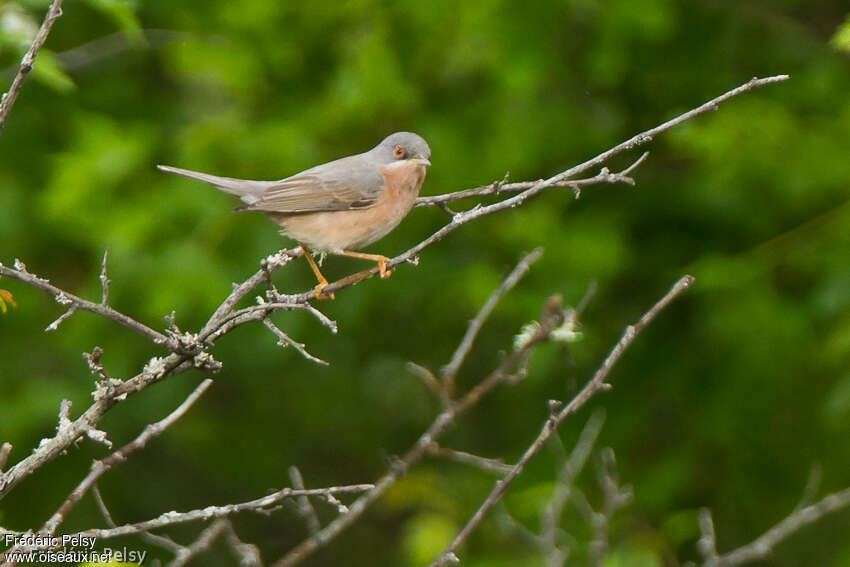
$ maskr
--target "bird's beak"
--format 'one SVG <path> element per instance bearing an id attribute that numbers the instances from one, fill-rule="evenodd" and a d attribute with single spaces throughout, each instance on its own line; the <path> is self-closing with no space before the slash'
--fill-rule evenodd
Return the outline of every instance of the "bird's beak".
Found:
<path id="1" fill-rule="evenodd" d="M 410 160 L 419 165 L 426 166 L 426 167 L 431 166 L 431 162 L 427 159 L 423 158 L 413 158 Z"/>

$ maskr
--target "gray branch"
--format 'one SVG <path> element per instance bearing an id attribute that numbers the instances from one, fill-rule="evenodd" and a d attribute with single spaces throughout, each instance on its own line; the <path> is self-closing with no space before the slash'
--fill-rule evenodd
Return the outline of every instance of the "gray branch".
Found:
<path id="1" fill-rule="evenodd" d="M 454 384 L 457 372 L 469 353 L 480 330 L 503 296 L 514 287 L 529 270 L 531 265 L 543 255 L 543 248 L 538 248 L 524 257 L 491 295 L 476 316 L 471 320 L 464 336 L 454 353 L 449 363 L 441 369 L 442 379 L 442 386 L 448 398 L 454 397 Z"/>
<path id="2" fill-rule="evenodd" d="M 560 411 L 552 414 L 544 424 L 538 436 L 527 449 L 508 475 L 503 479 L 498 481 L 488 496 L 461 530 L 438 558 L 431 563 L 431 567 L 435 567 L 460 562 L 456 554 L 459 547 L 481 522 L 488 511 L 498 502 L 515 479 L 521 474 L 528 463 L 545 445 L 547 441 L 564 421 L 581 407 L 596 393 L 610 388 L 606 381 L 611 370 L 640 332 L 653 321 L 660 312 L 689 287 L 693 280 L 692 276 L 685 276 L 676 282 L 673 287 L 634 324 L 627 327 L 623 335 L 591 379 L 585 385 L 579 393 Z"/>
<path id="3" fill-rule="evenodd" d="M 802 528 L 816 522 L 825 516 L 850 507 L 850 486 L 840 491 L 829 494 L 813 504 L 797 509 L 753 541 L 734 550 L 721 555 L 717 553 L 714 525 L 709 511 L 705 508 L 700 515 L 700 527 L 702 534 L 699 545 L 704 561 L 704 567 L 733 567 L 763 559 L 769 556 L 777 545 Z"/>
<path id="4" fill-rule="evenodd" d="M 17 73 L 8 92 L 4 94 L 0 100 L 0 133 L 2 132 L 9 114 L 23 85 L 24 80 L 33 67 L 38 52 L 46 41 L 54 23 L 62 14 L 61 6 L 63 0 L 53 0 L 46 14 L 43 22 L 30 48 L 22 59 Z"/>

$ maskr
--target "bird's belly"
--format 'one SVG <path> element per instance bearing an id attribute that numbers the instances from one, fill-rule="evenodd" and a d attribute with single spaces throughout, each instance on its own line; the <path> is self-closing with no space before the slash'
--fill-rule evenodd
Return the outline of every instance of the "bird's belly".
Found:
<path id="1" fill-rule="evenodd" d="M 424 167 L 419 166 L 392 173 L 384 176 L 387 182 L 384 192 L 376 203 L 370 208 L 319 212 L 290 215 L 267 213 L 282 229 L 283 234 L 300 242 L 315 250 L 329 251 L 352 250 L 367 246 L 386 235 L 396 227 L 412 208 L 418 195 L 425 173 Z"/>
<path id="2" fill-rule="evenodd" d="M 383 198 L 370 208 L 308 213 L 290 216 L 281 216 L 275 219 L 281 227 L 283 234 L 305 244 L 311 249 L 324 251 L 355 250 L 377 241 L 395 228 L 411 209 L 416 196 L 402 202 L 395 200 L 384 202 Z"/>

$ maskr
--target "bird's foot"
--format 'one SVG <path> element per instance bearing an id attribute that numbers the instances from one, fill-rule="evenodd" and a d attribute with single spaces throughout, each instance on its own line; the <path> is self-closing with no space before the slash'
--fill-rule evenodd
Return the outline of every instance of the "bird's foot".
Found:
<path id="1" fill-rule="evenodd" d="M 335 294 L 332 292 L 325 294 L 324 289 L 329 285 L 327 281 L 325 281 L 317 284 L 314 289 L 316 294 L 316 299 L 321 300 L 335 300 Z"/>
<path id="2" fill-rule="evenodd" d="M 390 259 L 382 255 L 379 260 L 378 258 L 376 261 L 378 265 L 380 277 L 383 279 L 389 278 L 392 273 L 392 269 L 387 269 L 387 263 Z"/>

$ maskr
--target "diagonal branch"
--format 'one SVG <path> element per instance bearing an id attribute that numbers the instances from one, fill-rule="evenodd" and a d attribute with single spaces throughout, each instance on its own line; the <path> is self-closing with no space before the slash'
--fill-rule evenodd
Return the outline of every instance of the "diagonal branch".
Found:
<path id="1" fill-rule="evenodd" d="M 490 296 L 485 304 L 478 313 L 469 323 L 468 329 L 453 355 L 449 363 L 441 369 L 443 386 L 449 398 L 453 397 L 455 376 L 469 353 L 478 334 L 487 319 L 503 296 L 515 286 L 518 282 L 528 271 L 531 265 L 543 255 L 543 248 L 538 248 L 524 257 Z"/>
<path id="2" fill-rule="evenodd" d="M 560 468 L 556 485 L 551 498 L 547 503 L 541 516 L 541 526 L 540 543 L 545 556 L 548 567 L 560 567 L 566 559 L 566 552 L 558 546 L 558 538 L 563 511 L 573 492 L 575 480 L 581 472 L 595 445 L 605 419 L 604 414 L 601 410 L 597 410 L 590 417 L 581 432 L 575 446 L 568 459 L 565 459 Z M 552 437 L 562 452 L 564 447 L 560 444 L 560 439 L 557 435 Z"/>
<path id="3" fill-rule="evenodd" d="M 572 177 L 587 171 L 604 163 L 617 154 L 633 149 L 650 141 L 659 134 L 681 123 L 711 111 L 717 110 L 719 105 L 739 95 L 759 87 L 788 80 L 789 75 L 778 75 L 764 78 L 754 78 L 736 88 L 726 92 L 696 108 L 675 117 L 657 126 L 636 135 L 606 151 L 547 180 L 547 188 L 570 188 L 577 189 L 581 187 L 581 181 L 567 181 Z M 415 206 L 434 206 L 476 196 L 497 195 L 504 192 L 521 192 L 534 188 L 539 182 L 505 183 L 504 179 L 488 185 L 442 195 L 418 197 Z"/>
<path id="4" fill-rule="evenodd" d="M 628 326 L 621 338 L 592 377 L 575 397 L 560 411 L 552 414 L 544 424 L 537 437 L 514 466 L 512 471 L 502 480 L 498 481 L 490 493 L 473 515 L 440 556 L 431 563 L 431 567 L 435 567 L 460 562 L 455 553 L 459 547 L 480 523 L 486 514 L 502 497 L 513 481 L 521 474 L 528 463 L 545 445 L 547 441 L 564 421 L 586 403 L 596 393 L 611 387 L 606 381 L 608 374 L 639 333 L 654 320 L 659 313 L 690 286 L 694 277 L 684 276 L 654 305 L 633 325 Z"/>
<path id="5" fill-rule="evenodd" d="M 351 525 L 400 478 L 408 469 L 419 461 L 432 450 L 433 445 L 455 420 L 458 416 L 479 403 L 481 399 L 501 384 L 508 382 L 512 379 L 511 371 L 538 345 L 549 340 L 550 334 L 564 321 L 560 298 L 548 298 L 543 308 L 540 324 L 535 333 L 523 346 L 504 358 L 498 366 L 485 378 L 459 399 L 448 404 L 427 429 L 401 458 L 394 461 L 393 465 L 375 484 L 374 488 L 363 494 L 351 504 L 347 513 L 340 515 L 318 532 L 303 541 L 275 563 L 273 567 L 290 567 L 299 563 L 330 542 Z"/>
<path id="6" fill-rule="evenodd" d="M 63 0 L 53 0 L 48 10 L 44 20 L 30 48 L 22 59 L 19 69 L 8 92 L 3 95 L 0 101 L 0 133 L 2 133 L 5 123 L 21 89 L 28 73 L 32 70 L 35 59 L 40 49 L 46 41 L 54 22 L 62 15 L 61 5 Z"/>
<path id="7" fill-rule="evenodd" d="M 130 454 L 145 447 L 150 440 L 159 435 L 184 415 L 194 403 L 209 387 L 212 383 L 212 379 L 205 379 L 178 407 L 167 416 L 158 422 L 148 425 L 134 440 L 128 443 L 101 461 L 94 461 L 90 472 L 78 485 L 54 514 L 44 525 L 39 533 L 51 535 L 64 520 L 67 515 L 97 481 L 103 475 L 116 465 L 126 460 Z"/>
<path id="8" fill-rule="evenodd" d="M 828 515 L 850 507 L 850 486 L 840 491 L 829 494 L 817 502 L 795 510 L 755 540 L 725 554 L 718 555 L 715 546 L 715 533 L 710 511 L 706 509 L 700 513 L 700 528 L 703 534 L 700 540 L 701 550 L 705 559 L 704 567 L 733 567 L 763 559 L 769 556 L 778 544 L 800 529 L 815 522 Z"/>
<path id="9" fill-rule="evenodd" d="M 262 319 L 264 325 L 279 339 L 277 344 L 283 348 L 290 346 L 298 352 L 306 359 L 314 363 L 327 366 L 329 363 L 309 353 L 306 349 L 306 345 L 298 342 L 291 338 L 272 322 L 267 316 Z"/>

